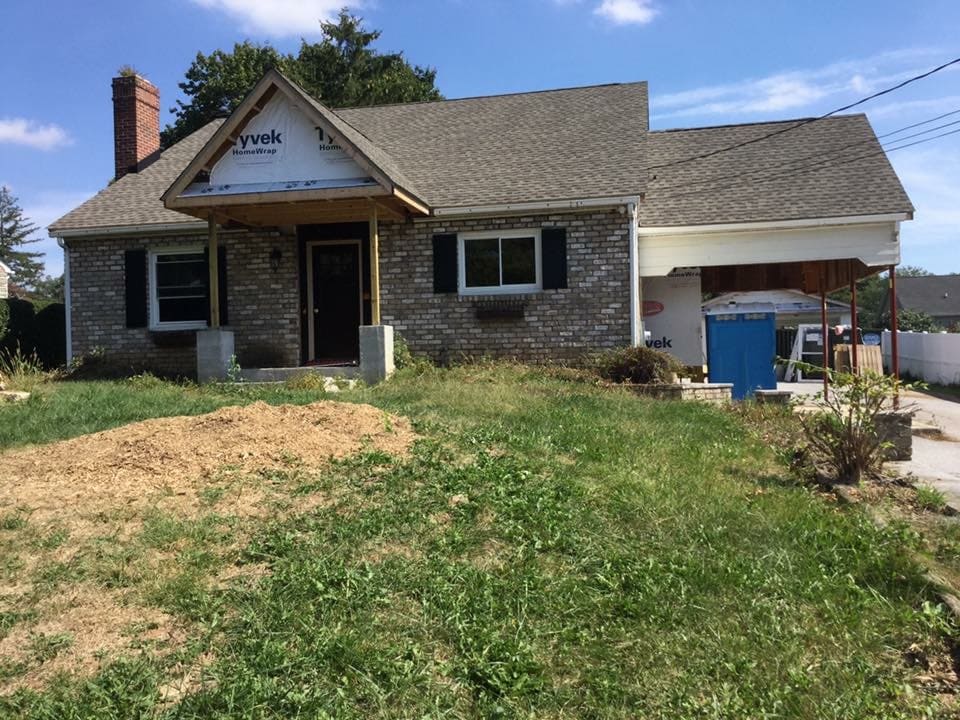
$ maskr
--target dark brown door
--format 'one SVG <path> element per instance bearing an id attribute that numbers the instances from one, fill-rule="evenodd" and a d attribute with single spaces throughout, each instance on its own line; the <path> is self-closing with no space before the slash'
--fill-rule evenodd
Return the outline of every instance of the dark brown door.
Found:
<path id="1" fill-rule="evenodd" d="M 314 349 L 314 359 L 318 362 L 356 362 L 359 358 L 360 294 L 360 251 L 358 243 L 345 244 L 320 244 L 312 246 Z"/>

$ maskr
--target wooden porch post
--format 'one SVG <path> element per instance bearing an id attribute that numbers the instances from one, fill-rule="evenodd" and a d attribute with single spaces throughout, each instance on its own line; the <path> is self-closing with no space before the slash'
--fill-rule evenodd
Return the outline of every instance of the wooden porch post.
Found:
<path id="1" fill-rule="evenodd" d="M 218 273 L 218 238 L 215 214 L 211 211 L 208 216 L 208 255 L 210 318 L 210 328 L 220 328 Z"/>
<path id="2" fill-rule="evenodd" d="M 377 325 L 381 324 L 380 303 L 379 242 L 378 217 L 376 204 L 371 200 L 369 215 L 369 239 L 370 261 L 370 290 L 371 312 L 371 325 Z"/>
<path id="3" fill-rule="evenodd" d="M 856 279 L 854 271 L 853 260 L 848 261 L 850 276 L 851 304 L 852 346 L 851 349 L 851 364 L 853 374 L 859 374 L 858 349 L 858 322 L 857 299 L 857 292 Z"/>

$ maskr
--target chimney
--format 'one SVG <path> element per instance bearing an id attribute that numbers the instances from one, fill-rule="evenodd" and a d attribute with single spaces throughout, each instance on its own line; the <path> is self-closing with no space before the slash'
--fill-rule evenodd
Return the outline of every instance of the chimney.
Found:
<path id="1" fill-rule="evenodd" d="M 159 89 L 144 78 L 134 73 L 121 71 L 121 75 L 112 79 L 115 144 L 115 180 L 128 173 L 140 171 L 152 162 L 160 152 L 159 110 Z"/>

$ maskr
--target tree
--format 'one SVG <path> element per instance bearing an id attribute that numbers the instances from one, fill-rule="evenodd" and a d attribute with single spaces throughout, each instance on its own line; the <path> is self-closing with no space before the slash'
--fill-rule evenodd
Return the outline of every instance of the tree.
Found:
<path id="1" fill-rule="evenodd" d="M 20 249 L 26 245 L 39 241 L 38 237 L 31 240 L 30 236 L 38 230 L 37 226 L 25 217 L 16 197 L 4 186 L 0 186 L 0 260 L 9 266 L 17 283 L 22 286 L 32 287 L 40 277 L 44 265 L 39 259 L 43 254 Z"/>
<path id="2" fill-rule="evenodd" d="M 35 282 L 33 294 L 34 298 L 40 300 L 47 300 L 57 302 L 64 302 L 64 276 L 62 274 L 56 277 L 47 275 Z"/>
<path id="3" fill-rule="evenodd" d="M 866 277 L 857 282 L 858 325 L 863 328 L 874 328 L 889 327 L 889 314 L 886 309 L 889 293 L 889 272 Z M 921 267 L 907 265 L 896 268 L 897 277 L 916 277 L 929 276 L 934 274 Z M 846 287 L 830 294 L 830 298 L 847 303 L 851 302 L 850 288 Z M 909 318 L 908 322 L 915 320 L 919 329 L 925 329 L 925 321 L 920 314 L 915 318 Z M 902 309 L 898 316 L 898 324 L 902 330 L 913 329 L 903 326 Z M 935 325 L 931 317 L 930 322 Z"/>
<path id="4" fill-rule="evenodd" d="M 232 53 L 218 50 L 208 55 L 199 52 L 179 85 L 187 101 L 178 100 L 173 124 L 166 127 L 161 135 L 161 146 L 167 147 L 185 137 L 215 118 L 230 114 L 268 69 L 275 68 L 283 72 L 328 106 L 337 107 L 434 100 L 443 98 L 435 86 L 436 70 L 408 64 L 401 53 L 382 54 L 371 47 L 380 36 L 380 31 L 368 31 L 363 28 L 362 19 L 341 10 L 336 22 L 321 22 L 323 36 L 320 42 L 312 43 L 302 40 L 298 55 L 282 54 L 269 45 L 257 45 L 247 41 L 235 44 Z"/>

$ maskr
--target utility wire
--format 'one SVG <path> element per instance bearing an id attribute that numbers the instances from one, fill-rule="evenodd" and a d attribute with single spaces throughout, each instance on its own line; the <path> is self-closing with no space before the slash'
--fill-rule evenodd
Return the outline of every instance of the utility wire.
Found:
<path id="1" fill-rule="evenodd" d="M 872 143 L 877 140 L 899 134 L 905 131 L 949 117 L 960 113 L 959 109 L 876 136 L 842 146 L 836 149 L 817 152 L 803 157 L 766 167 L 760 172 L 764 175 L 773 170 L 790 167 L 817 158 L 823 158 L 844 152 L 849 149 Z M 755 169 L 725 175 L 701 179 L 693 179 L 684 182 L 667 185 L 651 185 L 651 190 L 657 192 L 678 188 L 688 188 L 693 185 L 709 185 L 726 180 L 755 175 Z M 928 129 L 890 142 L 895 142 L 933 132 L 939 129 L 960 123 L 959 120 Z"/>
<path id="2" fill-rule="evenodd" d="M 874 152 L 830 164 L 829 169 L 857 162 L 898 150 L 928 142 L 960 132 L 960 127 L 950 131 L 893 147 L 886 147 Z M 654 194 L 655 200 L 693 196 L 725 190 L 736 189 L 738 185 L 730 185 L 725 187 L 704 189 L 681 193 Z M 768 180 L 783 177 L 793 177 L 818 171 L 827 161 L 817 163 L 781 173 L 760 178 L 762 180 Z M 743 184 L 738 187 L 749 187 L 749 184 Z M 893 141 L 892 144 L 900 141 Z"/>
<path id="3" fill-rule="evenodd" d="M 803 120 L 762 136 L 694 156 L 647 167 L 647 171 L 679 165 L 710 157 L 777 136 L 858 106 L 876 98 L 888 94 L 943 70 L 948 67 L 960 63 L 960 56 L 923 73 L 919 74 L 892 86 L 820 116 Z"/>

